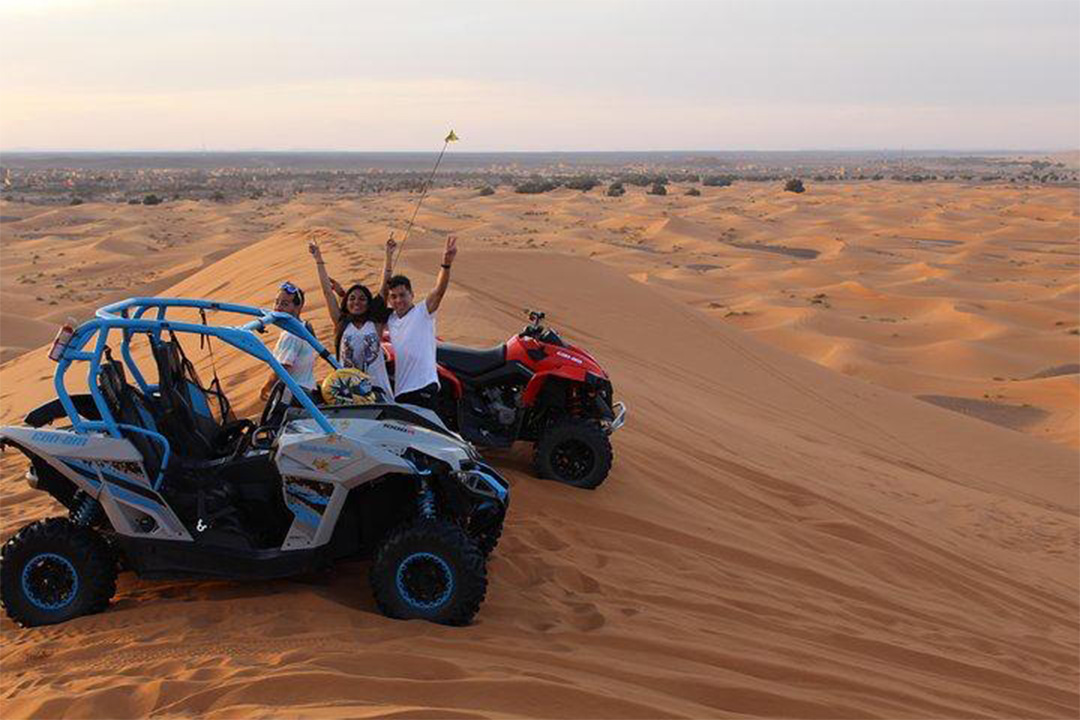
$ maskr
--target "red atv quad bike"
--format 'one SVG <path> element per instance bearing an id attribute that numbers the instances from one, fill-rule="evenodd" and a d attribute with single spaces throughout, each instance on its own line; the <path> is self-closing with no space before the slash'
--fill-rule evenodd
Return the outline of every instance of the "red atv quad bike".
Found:
<path id="1" fill-rule="evenodd" d="M 613 461 L 610 435 L 624 424 L 627 410 L 623 403 L 613 403 L 613 388 L 607 373 L 588 352 L 564 342 L 556 331 L 543 325 L 544 312 L 528 311 L 529 325 L 502 345 L 480 350 L 440 342 L 436 348 L 440 388 L 437 412 L 447 426 L 478 447 L 505 448 L 520 440 L 534 443 L 534 465 L 537 475 L 580 488 L 594 489 L 606 479 Z M 392 348 L 386 343 L 388 366 L 393 360 Z"/>

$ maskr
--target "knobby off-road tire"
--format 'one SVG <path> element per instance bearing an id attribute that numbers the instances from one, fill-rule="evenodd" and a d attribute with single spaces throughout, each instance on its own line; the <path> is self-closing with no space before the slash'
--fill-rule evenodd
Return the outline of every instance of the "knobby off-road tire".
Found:
<path id="1" fill-rule="evenodd" d="M 450 522 L 433 519 L 421 519 L 391 531 L 377 551 L 370 572 L 370 581 L 377 605 L 386 616 L 398 619 L 423 619 L 446 625 L 466 625 L 473 619 L 485 597 L 487 585 L 485 555 L 460 527 Z"/>
<path id="2" fill-rule="evenodd" d="M 474 542 L 485 558 L 489 557 L 496 547 L 501 537 L 505 517 L 505 513 L 499 516 L 498 522 L 473 536 Z"/>
<path id="3" fill-rule="evenodd" d="M 605 480 L 611 468 L 613 453 L 609 437 L 597 421 L 575 418 L 567 418 L 557 422 L 542 432 L 534 452 L 534 468 L 538 477 L 552 479 L 574 487 L 585 489 L 595 489 Z"/>
<path id="4" fill-rule="evenodd" d="M 83 615 L 96 613 L 105 609 L 115 593 L 118 568 L 115 553 L 102 536 L 92 529 L 74 524 L 68 518 L 50 518 L 27 525 L 0 548 L 0 601 L 6 613 L 19 625 L 27 627 L 59 623 Z"/>

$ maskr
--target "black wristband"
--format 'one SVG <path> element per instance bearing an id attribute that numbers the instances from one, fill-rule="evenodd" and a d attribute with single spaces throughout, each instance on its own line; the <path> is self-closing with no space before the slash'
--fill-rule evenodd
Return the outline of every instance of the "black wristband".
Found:
<path id="1" fill-rule="evenodd" d="M 440 266 L 444 269 L 450 269 L 451 267 L 451 265 L 449 264 L 445 264 L 445 263 Z"/>

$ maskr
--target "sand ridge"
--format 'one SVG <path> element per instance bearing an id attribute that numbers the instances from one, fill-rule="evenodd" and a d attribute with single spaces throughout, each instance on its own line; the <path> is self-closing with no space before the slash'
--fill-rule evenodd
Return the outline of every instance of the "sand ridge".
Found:
<path id="1" fill-rule="evenodd" d="M 2 628 L 0 711 L 5 716 L 798 717 L 1072 717 L 1077 711 L 1077 451 L 910 397 L 789 354 L 763 328 L 737 327 L 775 312 L 775 323 L 840 346 L 815 327 L 849 303 L 882 301 L 873 313 L 965 327 L 936 295 L 898 294 L 871 271 L 824 282 L 812 274 L 795 290 L 799 304 L 767 294 L 777 272 L 820 261 L 829 244 L 815 231 L 814 247 L 823 253 L 808 261 L 695 237 L 695 226 L 768 211 L 813 217 L 822 207 L 750 190 L 741 201 L 707 188 L 702 198 L 617 199 L 560 191 L 537 199 L 504 195 L 473 199 L 464 191 L 439 191 L 421 214 L 403 266 L 420 290 L 432 283 L 439 246 L 449 231 L 463 241 L 453 283 L 440 313 L 439 332 L 450 341 L 492 345 L 523 325 L 522 307 L 540 307 L 571 342 L 582 344 L 610 371 L 632 421 L 615 437 L 616 461 L 609 482 L 590 494 L 531 478 L 527 447 L 491 455 L 512 483 L 513 507 L 504 540 L 491 562 L 489 597 L 475 625 L 464 630 L 390 621 L 375 613 L 361 561 L 338 566 L 332 573 L 273 583 L 141 582 L 125 574 L 109 612 L 36 631 L 17 629 L 5 619 Z M 370 279 L 378 272 L 378 240 L 399 220 L 408 197 L 309 200 L 279 209 L 289 220 L 257 240 L 178 281 L 167 293 L 265 304 L 283 278 L 314 288 L 314 267 L 304 248 L 311 237 L 321 242 L 331 270 L 340 280 Z M 2 411 L 7 422 L 48 396 L 52 366 L 39 350 L 0 367 Z M 5 453 L 0 481 L 0 535 L 56 510 L 50 499 L 30 490 L 21 478 L 22 456 Z M 1018 379 L 1073 361 L 1052 356 L 1064 331 L 1006 335 L 997 349 L 1013 358 Z M 248 412 L 258 409 L 259 367 L 219 350 L 216 365 L 236 403 Z M 694 226 L 678 224 L 668 238 L 662 212 L 695 210 Z M 850 346 L 848 363 L 867 361 L 882 341 Z M 593 219 L 627 213 L 615 232 L 595 233 Z M 966 343 L 974 362 L 982 361 L 979 332 L 941 343 Z M 323 338 L 330 328 L 317 298 L 307 315 Z M 796 234 L 762 235 L 763 242 L 801 247 Z M 989 297 L 956 300 L 984 304 L 986 316 L 1006 315 Z M 1075 374 L 1002 383 L 1073 383 Z M 933 370 L 911 362 L 911 388 Z M 741 274 L 684 264 L 740 266 Z M 1018 313 L 1008 323 L 1022 328 L 1035 321 Z M 832 308 L 811 302 L 822 287 Z M 1070 282 L 1046 271 L 1055 288 Z M 188 348 L 203 369 L 206 354 Z M 955 395 L 957 378 L 941 374 Z"/>

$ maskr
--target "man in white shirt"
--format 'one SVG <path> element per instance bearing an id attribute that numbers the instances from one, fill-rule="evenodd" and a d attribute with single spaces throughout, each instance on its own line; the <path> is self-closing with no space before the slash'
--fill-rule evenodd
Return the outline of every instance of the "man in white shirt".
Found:
<path id="1" fill-rule="evenodd" d="M 451 266 L 456 254 L 456 237 L 450 235 L 446 241 L 442 263 L 435 287 L 422 302 L 415 304 L 410 280 L 402 275 L 391 276 L 392 259 L 396 244 L 392 237 L 387 241 L 383 281 L 379 294 L 389 298 L 388 303 L 392 311 L 387 324 L 395 357 L 394 388 L 396 401 L 434 410 L 439 389 L 436 359 L 435 314 L 448 287 Z"/>
<path id="2" fill-rule="evenodd" d="M 274 351 L 275 357 L 301 387 L 310 391 L 315 391 L 314 367 L 316 360 L 315 350 L 309 343 L 283 329 Z M 299 319 L 305 298 L 302 290 L 290 282 L 285 282 L 280 286 L 274 307 L 275 311 L 288 313 Z M 280 378 L 273 372 L 261 389 L 260 396 L 264 401 L 268 399 L 273 388 Z M 286 387 L 282 400 L 287 406 L 292 400 L 292 394 Z"/>

